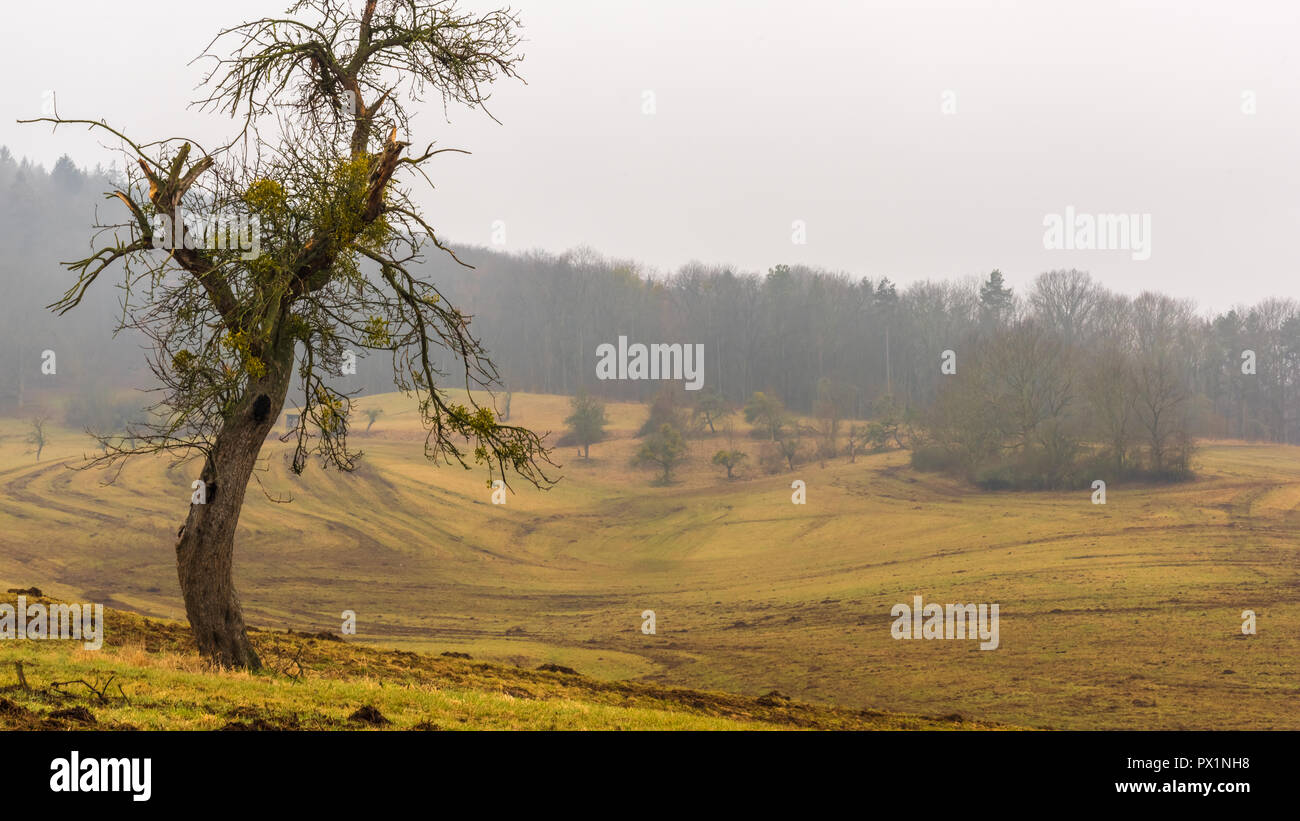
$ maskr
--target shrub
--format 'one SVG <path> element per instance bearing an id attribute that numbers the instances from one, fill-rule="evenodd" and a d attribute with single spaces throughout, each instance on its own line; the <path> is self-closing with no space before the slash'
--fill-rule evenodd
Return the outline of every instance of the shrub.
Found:
<path id="1" fill-rule="evenodd" d="M 962 462 L 959 456 L 940 446 L 934 445 L 925 445 L 913 449 L 910 459 L 912 467 L 918 471 L 935 472 L 956 472 L 961 470 Z"/>

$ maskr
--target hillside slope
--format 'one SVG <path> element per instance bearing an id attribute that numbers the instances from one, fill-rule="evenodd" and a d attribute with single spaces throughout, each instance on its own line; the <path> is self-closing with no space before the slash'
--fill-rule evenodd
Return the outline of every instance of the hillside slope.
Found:
<path id="1" fill-rule="evenodd" d="M 186 627 L 108 609 L 103 649 L 89 652 L 74 641 L 6 641 L 0 651 L 0 729 L 280 730 L 637 729 L 645 730 L 804 729 L 986 729 L 989 725 L 952 718 L 930 718 L 808 705 L 773 692 L 757 698 L 625 682 L 601 682 L 573 672 L 518 669 L 460 658 L 363 647 L 326 633 L 317 636 L 256 631 L 253 638 L 269 670 L 259 674 L 205 671 Z M 49 598 L 30 598 L 27 602 L 51 603 Z"/>
<path id="2" fill-rule="evenodd" d="M 342 611 L 357 613 L 357 642 L 412 651 L 455 651 L 505 666 L 567 665 L 595 678 L 758 695 L 775 689 L 807 702 L 910 714 L 961 715 L 1021 726 L 1096 729 L 1300 729 L 1300 489 L 1300 447 L 1237 442 L 1204 442 L 1196 481 L 1173 486 L 1111 486 L 1106 506 L 1090 504 L 1091 492 L 989 493 L 909 468 L 905 452 L 893 451 L 766 475 L 753 468 L 762 442 L 739 430 L 734 444 L 752 455 L 732 482 L 708 459 L 726 438 L 690 439 L 691 459 L 668 487 L 651 486 L 652 473 L 630 467 L 645 406 L 610 404 L 610 440 L 593 446 L 590 461 L 560 449 L 564 480 L 548 493 L 517 484 L 504 505 L 493 505 L 483 472 L 431 465 L 421 457 L 422 434 L 409 400 L 389 394 L 358 401 L 385 411 L 368 434 L 358 430 L 353 443 L 366 454 L 354 474 L 310 468 L 298 478 L 285 469 L 286 445 L 270 439 L 260 481 L 283 505 L 250 487 L 236 548 L 236 580 L 249 622 L 270 629 L 339 632 Z M 114 485 L 101 473 L 73 471 L 90 441 L 79 431 L 60 430 L 40 463 L 26 453 L 21 422 L 0 419 L 0 590 L 35 585 L 65 601 L 98 602 L 156 617 L 184 620 L 172 549 L 198 466 L 143 460 L 129 465 Z M 927 601 L 1000 603 L 1000 647 L 987 653 L 969 641 L 894 641 L 890 635 L 891 607 L 918 594 Z M 559 432 L 569 407 L 566 397 L 515 394 L 511 422 Z M 1258 634 L 1242 635 L 1242 612 L 1257 613 Z M 807 504 L 790 503 L 794 479 L 806 482 Z M 646 609 L 656 612 L 657 633 L 640 630 Z"/>

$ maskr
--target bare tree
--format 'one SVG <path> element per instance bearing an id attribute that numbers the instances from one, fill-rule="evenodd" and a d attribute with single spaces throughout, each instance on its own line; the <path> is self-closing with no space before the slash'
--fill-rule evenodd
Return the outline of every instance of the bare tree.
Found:
<path id="1" fill-rule="evenodd" d="M 1128 457 L 1137 427 L 1136 397 L 1131 388 L 1134 378 L 1129 353 L 1118 345 L 1112 344 L 1090 353 L 1085 367 L 1084 382 L 1093 428 L 1113 461 L 1116 479 L 1128 469 Z"/>
<path id="2" fill-rule="evenodd" d="M 1135 399 L 1137 418 L 1145 435 L 1151 471 L 1161 474 L 1168 466 L 1170 448 L 1181 438 L 1180 433 L 1187 421 L 1183 413 L 1190 394 L 1186 383 L 1179 372 L 1180 368 L 1169 358 L 1156 353 L 1148 353 L 1138 357 L 1130 382 Z"/>
<path id="3" fill-rule="evenodd" d="M 804 457 L 806 449 L 802 439 L 795 435 L 789 435 L 778 441 L 777 446 L 781 456 L 785 461 L 789 470 L 793 471 L 800 459 Z"/>
<path id="4" fill-rule="evenodd" d="M 1186 341 L 1193 316 L 1192 305 L 1187 302 L 1148 292 L 1141 295 L 1133 303 L 1136 350 L 1136 360 L 1130 380 L 1138 421 L 1145 435 L 1151 471 L 1161 475 L 1169 466 L 1170 449 L 1180 442 L 1186 442 L 1187 413 L 1191 392 L 1187 376 Z"/>
<path id="5" fill-rule="evenodd" d="M 1018 442 L 1018 449 L 1024 454 L 1036 445 L 1041 446 L 1048 457 L 1052 479 L 1060 479 L 1059 471 L 1073 456 L 1078 444 L 1071 445 L 1066 417 L 1074 397 L 1072 374 L 1074 367 L 1070 351 L 1060 337 L 1032 322 L 1025 321 L 1000 334 L 993 340 L 987 353 L 988 364 L 998 385 L 999 407 L 1003 409 L 1007 430 Z"/>
<path id="6" fill-rule="evenodd" d="M 1095 327 L 1097 314 L 1103 303 L 1104 291 L 1094 283 L 1087 272 L 1070 269 L 1044 272 L 1035 279 L 1029 297 L 1029 302 L 1034 314 L 1044 326 L 1059 331 L 1064 337 L 1067 344 L 1073 344 L 1089 337 Z"/>
<path id="7" fill-rule="evenodd" d="M 818 440 L 819 455 L 824 459 L 835 455 L 838 451 L 838 440 L 841 423 L 848 408 L 852 406 L 855 399 L 851 387 L 837 383 L 824 376 L 817 382 L 817 397 L 813 404 L 814 417 L 817 422 L 812 431 Z"/>
<path id="8" fill-rule="evenodd" d="M 48 416 L 43 414 L 39 414 L 32 417 L 29 422 L 31 429 L 27 436 L 27 442 L 33 445 L 34 450 L 37 462 L 39 461 L 44 448 L 48 443 L 48 438 L 46 430 L 46 426 L 48 422 Z"/>
<path id="9" fill-rule="evenodd" d="M 852 424 L 849 429 L 846 435 L 847 441 L 846 452 L 849 458 L 849 463 L 855 463 L 860 444 L 868 437 L 867 428 L 858 424 Z"/>
<path id="10" fill-rule="evenodd" d="M 99 226 L 95 254 L 68 265 L 80 278 L 53 307 L 61 314 L 73 309 L 103 271 L 121 261 L 125 270 L 124 326 L 141 330 L 153 344 L 148 364 L 162 385 L 152 422 L 132 427 L 133 446 L 114 440 L 93 464 L 109 464 L 146 452 L 201 458 L 207 503 L 192 504 L 175 546 L 185 609 L 201 653 L 222 666 L 256 668 L 261 664 L 248 638 L 232 579 L 234 537 L 248 482 L 295 378 L 304 398 L 297 425 L 281 438 L 293 442 L 291 467 L 301 473 L 310 455 L 351 471 L 358 455 L 347 447 L 351 397 L 330 386 L 346 350 L 389 351 L 400 389 L 418 398 L 426 457 L 436 461 L 485 464 L 491 476 L 515 472 L 539 486 L 548 486 L 546 450 L 534 432 L 500 423 L 490 407 L 480 406 L 471 391 L 495 386 L 496 369 L 469 328 L 470 321 L 415 271 L 427 248 L 444 248 L 404 184 L 413 175 L 428 182 L 428 162 L 452 148 L 407 153 L 408 107 L 432 93 L 444 103 L 484 109 L 493 80 L 517 77 L 518 20 L 510 11 L 464 12 L 451 0 L 366 3 L 359 14 L 344 0 L 301 0 L 280 16 L 221 30 L 202 57 L 215 60 L 200 107 L 228 114 L 243 127 L 230 144 L 208 151 L 195 141 L 172 137 L 139 144 L 101 121 L 49 117 L 44 122 L 85 125 L 117 137 L 128 160 L 128 178 L 107 196 L 126 210 L 124 222 Z M 250 214 L 260 254 L 222 236 L 221 215 Z M 448 395 L 433 353 L 440 348 L 451 353 L 465 398 Z M 184 223 L 183 214 L 217 215 L 203 227 Z M 212 49 L 227 42 L 233 47 L 222 57 Z M 262 135 L 270 116 L 274 138 Z"/>

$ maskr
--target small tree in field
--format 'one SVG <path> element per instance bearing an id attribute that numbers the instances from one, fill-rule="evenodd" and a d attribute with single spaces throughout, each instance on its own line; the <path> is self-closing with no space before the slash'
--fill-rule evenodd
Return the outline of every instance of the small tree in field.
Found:
<path id="1" fill-rule="evenodd" d="M 367 417 L 368 421 L 365 431 L 365 433 L 369 433 L 374 424 L 383 413 L 383 409 L 376 407 L 368 407 L 364 412 Z"/>
<path id="2" fill-rule="evenodd" d="M 734 412 L 731 406 L 722 395 L 712 388 L 701 391 L 695 402 L 692 413 L 693 420 L 702 419 L 709 429 L 711 434 L 716 434 L 716 424 L 723 421 Z"/>
<path id="3" fill-rule="evenodd" d="M 463 12 L 454 0 L 364 1 L 359 12 L 345 0 L 299 0 L 283 14 L 222 30 L 203 57 L 214 61 L 200 106 L 235 118 L 239 133 L 230 144 L 209 149 L 182 137 L 137 143 L 100 120 L 41 118 L 56 125 L 80 124 L 116 137 L 127 160 L 127 176 L 107 197 L 123 209 L 120 223 L 98 226 L 93 255 L 68 265 L 79 278 L 53 308 L 62 314 L 74 308 L 103 271 L 121 262 L 125 281 L 122 326 L 140 330 L 153 345 L 148 362 L 161 387 L 149 421 L 105 444 L 101 465 L 142 454 L 167 453 L 179 462 L 198 456 L 207 503 L 191 504 L 175 545 L 181 593 L 199 651 L 221 667 L 259 668 L 260 661 L 248 637 L 232 574 L 235 533 L 250 477 L 293 384 L 302 400 L 296 425 L 281 438 L 292 443 L 290 467 L 300 474 L 311 455 L 348 472 L 358 458 L 348 445 L 351 395 L 338 392 L 330 381 L 353 350 L 387 351 L 392 358 L 397 386 L 418 400 L 426 457 L 470 467 L 470 460 L 505 480 L 509 472 L 546 487 L 548 455 L 536 433 L 504 424 L 469 391 L 497 385 L 496 368 L 469 329 L 469 318 L 449 304 L 417 268 L 431 248 L 446 250 L 416 204 L 408 184 L 428 177 L 429 162 L 453 148 L 408 152 L 409 106 L 431 94 L 443 102 L 481 109 L 495 80 L 516 77 L 519 20 L 510 11 Z M 467 392 L 453 398 L 442 384 L 453 378 L 433 363 L 454 362 L 454 386 Z M 213 54 L 216 43 L 231 43 L 229 52 Z"/>
<path id="4" fill-rule="evenodd" d="M 733 470 L 747 457 L 746 453 L 737 450 L 727 449 L 716 451 L 712 459 L 713 464 L 725 467 L 728 479 L 734 479 Z"/>
<path id="5" fill-rule="evenodd" d="M 38 415 L 31 418 L 30 423 L 31 430 L 27 436 L 27 442 L 33 446 L 37 462 L 39 461 L 44 448 L 48 443 L 48 438 L 46 430 L 46 426 L 48 422 L 48 417 L 44 415 Z"/>
<path id="6" fill-rule="evenodd" d="M 760 427 L 768 433 L 771 441 L 776 442 L 780 437 L 788 418 L 784 405 L 778 397 L 760 392 L 755 392 L 747 402 L 744 408 L 744 417 L 747 422 Z"/>
<path id="7" fill-rule="evenodd" d="M 814 431 L 819 440 L 818 447 L 819 453 L 823 458 L 834 455 L 838 449 L 838 439 L 840 428 L 846 409 L 853 402 L 853 391 L 849 386 L 840 384 L 824 377 L 817 382 L 817 396 L 813 404 L 814 417 L 817 421 L 817 426 Z"/>
<path id="8" fill-rule="evenodd" d="M 670 483 L 672 470 L 686 460 L 686 444 L 680 432 L 674 426 L 664 423 L 659 430 L 648 437 L 636 455 L 634 464 L 638 466 L 654 465 L 663 471 L 659 481 L 662 485 Z"/>
<path id="9" fill-rule="evenodd" d="M 601 441 L 605 434 L 604 427 L 607 423 L 604 404 L 583 390 L 571 399 L 572 414 L 564 421 L 569 427 L 574 440 L 583 450 L 583 459 L 589 458 L 589 449 L 591 444 Z"/>
<path id="10" fill-rule="evenodd" d="M 900 449 L 905 449 L 901 436 L 901 431 L 904 424 L 906 415 L 891 395 L 886 394 L 878 398 L 873 404 L 873 412 L 875 417 L 869 436 L 873 449 L 884 450 L 891 440 Z"/>
<path id="11" fill-rule="evenodd" d="M 780 440 L 777 444 L 781 455 L 788 467 L 788 469 L 792 471 L 805 455 L 803 441 L 797 437 L 790 436 Z"/>
<path id="12" fill-rule="evenodd" d="M 849 457 L 850 463 L 856 463 L 856 456 L 860 450 L 863 442 L 867 438 L 868 432 L 864 426 L 856 424 L 851 425 L 847 434 L 847 443 L 846 452 Z"/>

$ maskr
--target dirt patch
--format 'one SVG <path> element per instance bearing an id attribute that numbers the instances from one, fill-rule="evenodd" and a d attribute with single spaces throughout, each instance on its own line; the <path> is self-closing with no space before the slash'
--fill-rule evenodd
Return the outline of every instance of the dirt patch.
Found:
<path id="1" fill-rule="evenodd" d="M 48 715 L 51 719 L 67 721 L 81 724 L 90 725 L 97 723 L 95 716 L 84 706 L 77 706 L 53 711 Z"/>
<path id="2" fill-rule="evenodd" d="M 240 706 L 225 713 L 229 718 L 234 719 L 219 729 L 226 731 L 286 731 L 303 729 L 296 714 L 277 715 L 264 712 L 254 707 L 248 706 Z"/>
<path id="3" fill-rule="evenodd" d="M 303 638 L 337 642 L 344 642 L 343 638 L 335 634 L 325 631 L 314 633 L 303 631 L 302 632 L 291 629 L 286 629 L 284 634 Z"/>
<path id="4" fill-rule="evenodd" d="M 7 730 L 22 730 L 65 729 L 68 725 L 42 717 L 24 706 L 4 698 L 0 697 L 0 729 Z"/>
<path id="5" fill-rule="evenodd" d="M 572 668 L 552 663 L 546 663 L 535 668 L 539 671 L 550 672 L 568 675 L 578 676 L 583 675 Z"/>
<path id="6" fill-rule="evenodd" d="M 390 725 L 392 722 L 382 715 L 378 709 L 370 705 L 366 705 L 355 711 L 348 719 L 349 722 L 353 722 L 367 724 L 373 726 L 381 726 Z"/>
<path id="7" fill-rule="evenodd" d="M 503 693 L 512 697 L 520 699 L 535 699 L 538 697 L 533 693 L 523 688 L 510 686 L 505 686 L 501 688 Z"/>
<path id="8" fill-rule="evenodd" d="M 228 723 L 219 729 L 222 731 L 278 731 L 285 730 L 290 728 L 280 725 L 262 718 L 257 718 L 250 721 L 241 722 L 237 721 Z"/>

